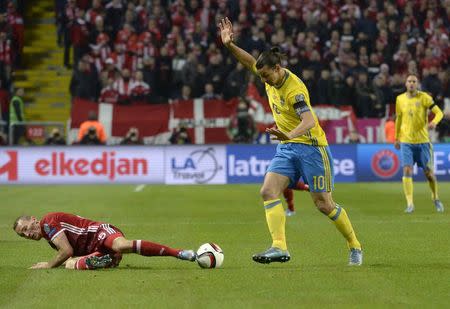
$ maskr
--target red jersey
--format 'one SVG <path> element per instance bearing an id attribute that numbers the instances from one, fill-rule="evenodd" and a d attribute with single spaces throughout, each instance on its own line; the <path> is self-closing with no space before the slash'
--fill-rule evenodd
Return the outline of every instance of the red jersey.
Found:
<path id="1" fill-rule="evenodd" d="M 74 256 L 84 256 L 97 251 L 105 251 L 102 247 L 104 240 L 110 235 L 121 233 L 123 235 L 120 230 L 106 223 L 93 221 L 79 216 L 71 214 L 59 212 L 47 213 L 40 221 L 41 232 L 44 238 L 52 245 L 51 241 L 61 233 L 65 233 L 68 240 L 74 251 Z"/>

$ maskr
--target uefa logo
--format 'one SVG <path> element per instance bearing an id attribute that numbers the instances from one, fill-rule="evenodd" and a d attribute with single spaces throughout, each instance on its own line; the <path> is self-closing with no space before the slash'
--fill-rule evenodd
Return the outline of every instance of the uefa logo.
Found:
<path id="1" fill-rule="evenodd" d="M 372 158 L 371 163 L 371 167 L 373 172 L 378 176 L 385 179 L 391 178 L 396 175 L 399 169 L 400 165 L 399 160 L 397 154 L 390 150 L 381 150 L 375 153 Z"/>

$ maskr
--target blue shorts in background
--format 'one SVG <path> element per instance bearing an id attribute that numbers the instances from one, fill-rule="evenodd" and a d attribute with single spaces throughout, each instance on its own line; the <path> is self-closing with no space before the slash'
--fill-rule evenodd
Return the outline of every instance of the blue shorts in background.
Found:
<path id="1" fill-rule="evenodd" d="M 433 170 L 433 154 L 432 147 L 431 143 L 412 144 L 408 143 L 401 143 L 400 145 L 402 166 L 414 166 L 414 163 L 417 163 L 417 165 L 425 170 Z"/>
<path id="2" fill-rule="evenodd" d="M 310 192 L 331 192 L 334 186 L 334 180 L 333 159 L 328 146 L 315 146 L 298 143 L 287 143 L 277 145 L 277 151 L 269 166 L 267 172 L 271 172 L 283 175 L 290 179 L 289 187 L 294 187 L 302 176 L 304 180 L 310 187 Z"/>

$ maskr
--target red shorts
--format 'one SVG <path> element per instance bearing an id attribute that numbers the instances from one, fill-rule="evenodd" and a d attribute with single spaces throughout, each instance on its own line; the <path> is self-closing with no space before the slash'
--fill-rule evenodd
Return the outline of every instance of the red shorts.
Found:
<path id="1" fill-rule="evenodd" d="M 110 254 L 111 258 L 113 258 L 113 262 L 111 267 L 116 267 L 120 262 L 122 258 L 122 254 L 116 252 L 112 249 L 112 245 L 114 240 L 119 237 L 124 237 L 124 236 L 121 230 L 109 224 L 101 224 L 95 236 L 97 240 L 94 252 L 95 251 L 100 253 L 96 255 L 101 255 Z"/>
<path id="2" fill-rule="evenodd" d="M 113 252 L 112 245 L 114 240 L 119 237 L 124 237 L 124 236 L 121 230 L 109 224 L 105 223 L 100 225 L 95 235 L 95 242 L 94 247 L 92 251 L 98 251 L 102 252 L 104 251 L 107 253 Z"/>

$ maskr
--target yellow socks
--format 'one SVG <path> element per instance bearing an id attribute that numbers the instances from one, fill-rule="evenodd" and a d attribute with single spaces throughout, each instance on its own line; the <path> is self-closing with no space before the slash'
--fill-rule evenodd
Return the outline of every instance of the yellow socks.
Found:
<path id="1" fill-rule="evenodd" d="M 432 192 L 432 200 L 435 201 L 433 200 L 437 200 L 439 199 L 438 194 L 438 187 L 436 179 L 432 180 L 434 181 L 429 181 L 429 186 Z"/>
<path id="2" fill-rule="evenodd" d="M 346 239 L 349 248 L 354 248 L 361 249 L 361 245 L 357 239 L 354 231 L 345 209 L 336 204 L 335 208 L 328 216 L 334 223 L 336 227 L 340 232 Z"/>
<path id="3" fill-rule="evenodd" d="M 266 216 L 267 224 L 273 240 L 272 246 L 283 250 L 287 250 L 286 240 L 285 233 L 285 222 L 286 220 L 283 206 L 280 199 L 275 199 L 277 200 L 272 200 L 264 201 L 264 205 Z"/>
<path id="4" fill-rule="evenodd" d="M 408 177 L 404 176 L 403 177 L 402 179 L 404 192 L 408 207 L 413 205 L 413 184 L 412 177 Z M 435 187 L 437 191 L 437 184 Z M 431 183 L 430 186 L 431 188 Z"/>

